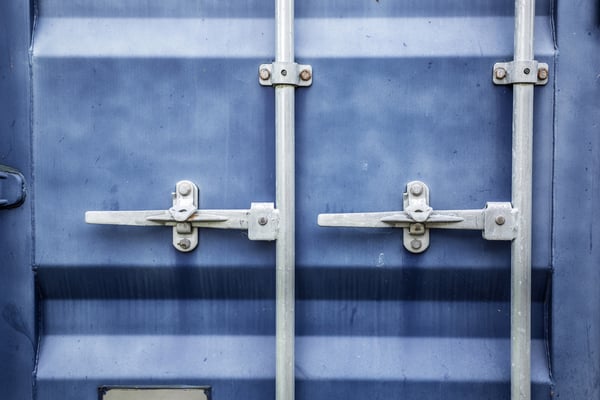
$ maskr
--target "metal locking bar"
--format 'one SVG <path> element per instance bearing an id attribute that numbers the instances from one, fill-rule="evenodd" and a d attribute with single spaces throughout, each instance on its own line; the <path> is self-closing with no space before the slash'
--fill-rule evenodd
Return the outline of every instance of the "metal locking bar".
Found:
<path id="1" fill-rule="evenodd" d="M 533 150 L 534 84 L 546 84 L 548 77 L 548 65 L 538 63 L 537 76 L 538 82 L 520 79 L 512 79 L 513 89 L 512 154 L 512 206 L 518 210 L 516 225 L 516 235 L 511 245 L 511 400 L 531 400 L 531 296 L 532 196 L 533 178 L 532 174 Z M 534 58 L 534 38 L 535 0 L 515 0 L 514 49 L 514 61 L 512 65 L 517 72 L 526 68 L 535 71 L 529 64 Z M 502 75 L 502 71 L 495 66 L 494 79 L 495 84 L 498 72 Z"/>
<path id="2" fill-rule="evenodd" d="M 276 247 L 276 359 L 275 394 L 276 400 L 294 400 L 295 396 L 295 88 L 301 86 L 310 86 L 312 82 L 312 67 L 308 65 L 300 65 L 295 62 L 294 35 L 294 0 L 275 0 L 275 61 L 271 64 L 264 64 L 259 66 L 259 83 L 264 86 L 274 86 L 275 95 L 276 204 L 280 219 Z"/>
<path id="3" fill-rule="evenodd" d="M 511 240 L 515 238 L 516 223 L 516 212 L 508 202 L 487 202 L 486 208 L 478 210 L 435 210 L 429 206 L 429 189 L 425 183 L 418 181 L 412 181 L 407 184 L 407 191 L 403 194 L 404 211 L 331 214 L 319 214 L 318 219 L 318 226 L 343 227 L 381 228 L 403 228 L 403 243 L 405 248 L 412 253 L 423 253 L 430 245 L 429 234 L 429 229 L 448 229 L 481 230 L 484 240 Z"/>
<path id="4" fill-rule="evenodd" d="M 137 226 L 173 226 L 173 247 L 182 252 L 190 252 L 198 246 L 198 228 L 229 229 L 235 229 L 248 230 L 248 239 L 253 240 L 273 241 L 277 238 L 278 224 L 278 211 L 274 209 L 274 203 L 252 203 L 250 210 L 199 210 L 199 189 L 193 182 L 185 180 L 177 183 L 176 190 L 173 194 L 173 206 L 167 210 L 121 211 L 88 211 L 85 215 L 85 222 L 92 224 L 126 225 Z"/>

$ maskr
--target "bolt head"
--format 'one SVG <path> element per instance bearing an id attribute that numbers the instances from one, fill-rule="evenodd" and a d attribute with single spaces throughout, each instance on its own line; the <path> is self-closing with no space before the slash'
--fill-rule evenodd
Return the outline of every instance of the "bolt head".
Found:
<path id="1" fill-rule="evenodd" d="M 421 184 L 417 183 L 412 185 L 411 186 L 410 190 L 412 194 L 416 196 L 420 196 L 423 192 L 423 187 Z"/>
<path id="2" fill-rule="evenodd" d="M 282 69 L 281 71 L 281 75 L 283 76 L 287 76 L 287 71 L 286 69 Z"/>
<path id="3" fill-rule="evenodd" d="M 268 80 L 271 76 L 271 74 L 269 70 L 265 68 L 264 68 L 259 71 L 259 76 L 261 80 Z"/>
<path id="4" fill-rule="evenodd" d="M 258 224 L 262 226 L 266 225 L 268 222 L 268 218 L 264 216 L 263 216 L 258 219 Z"/>
<path id="5" fill-rule="evenodd" d="M 546 80 L 548 77 L 548 70 L 545 68 L 540 68 L 538 71 L 538 79 L 542 80 Z"/>
<path id="6" fill-rule="evenodd" d="M 310 80 L 312 76 L 311 72 L 307 69 L 305 69 L 301 71 L 300 76 L 301 80 L 305 81 L 309 81 Z"/>
<path id="7" fill-rule="evenodd" d="M 495 71 L 495 75 L 496 79 L 504 79 L 506 76 L 506 70 L 503 68 L 497 68 Z"/>
<path id="8" fill-rule="evenodd" d="M 190 184 L 186 182 L 185 182 L 181 184 L 180 184 L 178 188 L 179 193 L 183 196 L 186 196 L 190 194 L 192 190 L 192 188 Z"/>
<path id="9" fill-rule="evenodd" d="M 530 68 L 525 68 L 523 71 L 525 75 L 529 75 L 531 71 Z"/>
<path id="10" fill-rule="evenodd" d="M 421 249 L 422 245 L 422 244 L 421 240 L 417 239 L 413 239 L 410 243 L 410 245 L 413 250 L 417 250 Z"/>
<path id="11" fill-rule="evenodd" d="M 185 250 L 189 249 L 191 245 L 191 241 L 189 239 L 185 238 L 183 239 L 182 239 L 177 243 L 180 248 L 184 250 Z"/>
<path id="12" fill-rule="evenodd" d="M 504 225 L 506 221 L 505 217 L 501 215 L 500 215 L 495 218 L 496 225 Z"/>

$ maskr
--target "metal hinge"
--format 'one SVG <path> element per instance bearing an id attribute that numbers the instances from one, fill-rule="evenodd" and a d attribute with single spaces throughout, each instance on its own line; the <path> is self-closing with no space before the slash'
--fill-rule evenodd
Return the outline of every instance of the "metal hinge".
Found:
<path id="1" fill-rule="evenodd" d="M 517 61 L 497 63 L 494 65 L 493 72 L 493 82 L 497 85 L 526 84 L 545 85 L 548 83 L 549 67 L 547 63 L 539 63 L 534 60 L 529 61 Z"/>
<path id="2" fill-rule="evenodd" d="M 22 205 L 26 197 L 26 188 L 24 176 L 17 170 L 7 166 L 0 165 L 0 209 L 16 208 Z"/>
<path id="3" fill-rule="evenodd" d="M 477 210 L 433 210 L 429 204 L 429 188 L 423 182 L 417 181 L 407 183 L 407 191 L 403 194 L 404 211 L 338 214 L 319 214 L 318 219 L 318 226 L 385 228 L 403 228 L 403 243 L 405 248 L 412 253 L 423 253 L 429 246 L 429 230 L 434 228 L 445 229 L 482 230 L 483 238 L 489 240 L 514 240 L 516 230 L 515 217 L 516 212 L 508 202 L 488 202 L 485 209 Z"/>
<path id="4" fill-rule="evenodd" d="M 273 203 L 252 203 L 250 210 L 199 210 L 199 189 L 193 182 L 185 180 L 177 183 L 176 190 L 173 194 L 173 206 L 167 210 L 127 211 L 88 211 L 85 215 L 85 222 L 93 224 L 129 225 L 136 226 L 173 226 L 173 245 L 178 251 L 187 252 L 194 250 L 198 244 L 198 228 L 233 229 L 248 230 L 248 239 L 253 240 L 273 241 L 277 239 L 279 217 Z"/>
<path id="5" fill-rule="evenodd" d="M 312 86 L 312 67 L 309 65 L 302 65 L 295 63 L 279 62 L 275 62 L 271 64 L 262 64 L 259 68 L 259 83 L 263 86 L 288 85 L 303 87 Z"/>

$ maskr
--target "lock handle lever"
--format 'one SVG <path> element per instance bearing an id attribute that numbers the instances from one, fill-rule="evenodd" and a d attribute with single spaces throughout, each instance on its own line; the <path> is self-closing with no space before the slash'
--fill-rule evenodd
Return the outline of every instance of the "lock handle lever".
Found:
<path id="1" fill-rule="evenodd" d="M 274 209 L 274 203 L 252 203 L 250 209 L 234 210 L 199 210 L 199 189 L 192 181 L 179 181 L 176 186 L 176 191 L 173 195 L 173 207 L 167 210 L 121 211 L 86 211 L 85 216 L 86 223 L 93 224 L 127 225 L 132 226 L 173 226 L 173 244 L 175 248 L 183 252 L 189 252 L 196 248 L 198 243 L 198 228 L 231 229 L 248 230 L 248 239 L 253 240 L 260 240 L 271 241 L 277 239 L 278 227 L 278 211 Z"/>
<path id="2" fill-rule="evenodd" d="M 407 183 L 407 190 L 404 194 L 404 211 L 322 214 L 318 216 L 318 226 L 341 227 L 377 228 L 402 228 L 404 232 L 404 245 L 406 249 L 414 253 L 421 253 L 429 247 L 429 228 L 446 229 L 481 230 L 485 239 L 490 240 L 512 240 L 515 236 L 515 217 L 517 210 L 513 209 L 510 203 L 504 202 L 488 202 L 485 209 L 465 210 L 433 210 L 429 205 L 429 188 L 423 182 L 415 181 Z"/>

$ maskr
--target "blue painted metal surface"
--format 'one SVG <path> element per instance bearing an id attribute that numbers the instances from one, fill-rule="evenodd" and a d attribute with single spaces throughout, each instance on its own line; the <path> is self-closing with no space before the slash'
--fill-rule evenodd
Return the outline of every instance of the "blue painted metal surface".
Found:
<path id="1" fill-rule="evenodd" d="M 600 280 L 600 252 L 598 244 L 599 230 L 597 222 L 599 214 L 597 205 L 600 198 L 600 163 L 599 140 L 600 112 L 598 107 L 600 96 L 600 6 L 597 2 L 584 2 L 577 8 L 567 1 L 559 1 L 557 11 L 557 41 L 559 52 L 557 59 L 558 73 L 556 85 L 555 166 L 554 217 L 552 311 L 550 315 L 552 323 L 551 337 L 553 376 L 556 382 L 556 398 L 600 398 L 600 321 L 598 309 L 600 302 L 598 287 Z M 571 218 L 573 210 L 584 216 L 583 220 Z"/>
<path id="2" fill-rule="evenodd" d="M 85 225 L 85 210 L 165 209 L 170 206 L 170 193 L 179 179 L 191 179 L 199 186 L 202 208 L 247 208 L 252 201 L 274 201 L 274 101 L 272 91 L 257 85 L 257 65 L 273 61 L 273 6 L 272 2 L 98 1 L 38 0 L 30 69 L 27 64 L 30 4 L 0 5 L 6 28 L 0 62 L 2 101 L 2 163 L 20 168 L 35 183 L 25 206 L 0 215 L 7 261 L 0 297 L 3 309 L 0 327 L 2 361 L 17 366 L 0 376 L 12 399 L 96 399 L 98 385 L 212 385 L 214 399 L 274 398 L 274 244 L 248 241 L 243 232 L 201 230 L 199 248 L 191 254 L 179 254 L 171 245 L 171 229 Z M 314 85 L 296 93 L 297 189 L 297 319 L 296 370 L 298 399 L 362 398 L 451 399 L 509 398 L 510 251 L 508 243 L 484 241 L 477 232 L 433 231 L 430 250 L 418 256 L 405 252 L 400 231 L 317 228 L 317 213 L 400 210 L 405 183 L 420 179 L 430 186 L 432 207 L 439 209 L 481 209 L 487 201 L 510 200 L 511 89 L 491 84 L 492 65 L 512 58 L 513 3 L 473 1 L 308 1 L 296 4 L 297 61 L 314 66 Z M 536 59 L 551 65 L 549 86 L 536 89 L 534 182 L 532 364 L 533 398 L 598 398 L 599 367 L 598 250 L 594 243 L 599 158 L 594 152 L 598 121 L 598 7 L 592 0 L 576 10 L 564 2 L 537 1 Z M 36 273 L 40 342 L 35 369 L 35 397 L 31 381 L 35 344 L 32 263 Z M 585 218 L 574 223 L 572 209 Z"/>
<path id="3" fill-rule="evenodd" d="M 19 208 L 0 210 L 0 252 L 2 256 L 0 264 L 0 388 L 0 397 L 4 399 L 27 400 L 32 398 L 34 362 L 37 342 L 35 324 L 35 319 L 33 273 L 31 269 L 32 231 L 31 197 Z M 30 12 L 29 3 L 22 1 L 0 2 L 0 164 L 8 165 L 20 171 L 29 184 L 31 176 L 30 137 L 30 107 L 28 50 L 30 39 Z"/>

